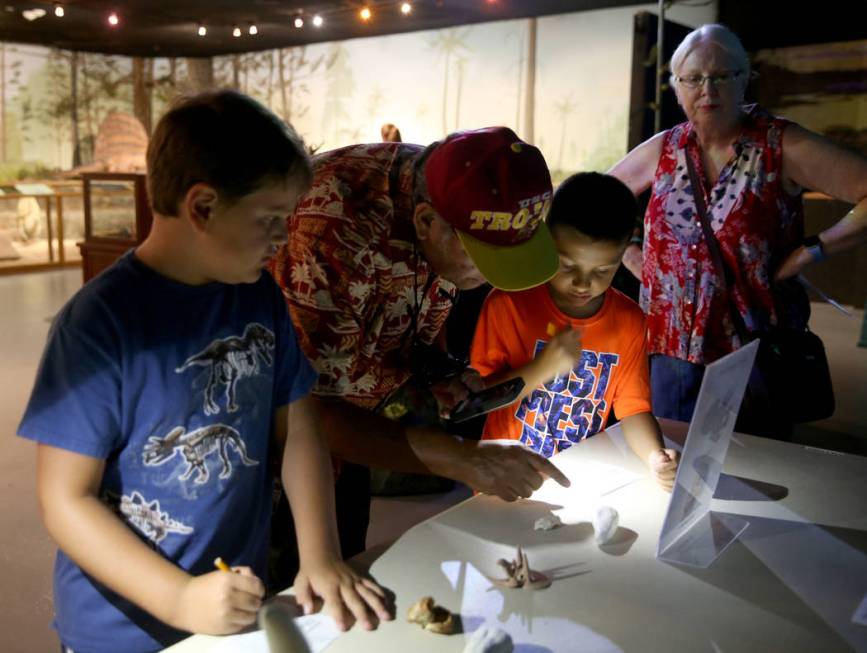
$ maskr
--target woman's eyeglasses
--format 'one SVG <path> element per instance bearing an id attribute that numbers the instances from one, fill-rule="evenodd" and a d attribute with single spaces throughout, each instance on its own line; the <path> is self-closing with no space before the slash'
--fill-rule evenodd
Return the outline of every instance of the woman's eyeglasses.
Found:
<path id="1" fill-rule="evenodd" d="M 679 84 L 690 89 L 697 89 L 703 86 L 706 80 L 715 88 L 725 87 L 735 82 L 745 72 L 742 70 L 722 73 L 716 73 L 708 75 L 697 75 L 697 74 L 682 76 L 674 76 L 675 81 Z"/>

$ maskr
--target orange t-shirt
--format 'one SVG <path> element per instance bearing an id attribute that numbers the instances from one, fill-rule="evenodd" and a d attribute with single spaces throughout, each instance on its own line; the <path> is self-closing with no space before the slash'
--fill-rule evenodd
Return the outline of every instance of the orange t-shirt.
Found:
<path id="1" fill-rule="evenodd" d="M 488 414 L 482 439 L 516 439 L 547 457 L 565 449 L 603 429 L 612 408 L 619 419 L 651 410 L 650 389 L 645 341 L 645 317 L 637 304 L 616 290 L 608 288 L 600 311 L 590 318 L 576 319 L 563 314 L 552 301 L 547 284 L 527 290 L 511 293 L 494 290 L 485 301 L 477 326 L 471 352 L 471 366 L 484 377 L 504 370 L 522 367 L 533 359 L 549 341 L 548 324 L 552 323 L 558 332 L 568 325 L 583 330 L 581 359 L 571 371 L 535 388 L 518 404 L 512 404 Z"/>

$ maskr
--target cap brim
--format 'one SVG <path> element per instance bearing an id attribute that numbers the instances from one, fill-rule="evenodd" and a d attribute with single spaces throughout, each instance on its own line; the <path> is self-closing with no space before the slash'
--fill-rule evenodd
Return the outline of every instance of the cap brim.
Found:
<path id="1" fill-rule="evenodd" d="M 520 291 L 537 286 L 551 279 L 559 267 L 559 257 L 552 237 L 545 223 L 541 223 L 532 237 L 519 245 L 507 246 L 496 246 L 485 243 L 461 231 L 456 231 L 465 249 L 476 266 L 488 282 L 496 288 L 508 291 Z"/>

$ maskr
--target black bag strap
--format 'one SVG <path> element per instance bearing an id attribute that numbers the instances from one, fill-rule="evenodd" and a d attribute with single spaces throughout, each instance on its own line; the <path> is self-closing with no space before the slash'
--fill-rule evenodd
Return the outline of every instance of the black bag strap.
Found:
<path id="1" fill-rule="evenodd" d="M 704 196 L 704 190 L 699 178 L 690 152 L 686 150 L 685 155 L 687 168 L 693 193 L 694 202 L 700 221 L 707 246 L 729 304 L 730 313 L 736 331 L 742 343 L 745 344 L 752 340 L 741 315 L 733 301 L 732 295 L 729 290 L 730 284 L 730 273 L 722 257 L 718 242 L 712 229 Z"/>

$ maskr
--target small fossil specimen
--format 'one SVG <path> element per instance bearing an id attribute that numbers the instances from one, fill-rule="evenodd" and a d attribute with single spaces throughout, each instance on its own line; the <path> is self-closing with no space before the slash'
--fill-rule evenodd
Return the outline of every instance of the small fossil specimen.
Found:
<path id="1" fill-rule="evenodd" d="M 424 629 L 437 634 L 453 634 L 455 627 L 455 623 L 452 614 L 446 608 L 436 605 L 432 597 L 427 596 L 422 598 L 408 609 L 407 618 L 410 623 L 416 623 L 423 627 Z"/>
<path id="2" fill-rule="evenodd" d="M 551 579 L 543 573 L 531 569 L 526 554 L 518 546 L 516 558 L 511 561 L 500 559 L 496 563 L 506 572 L 506 578 L 500 579 L 490 579 L 496 586 L 504 588 L 516 588 L 521 587 L 534 590 L 543 589 L 551 585 Z"/>

